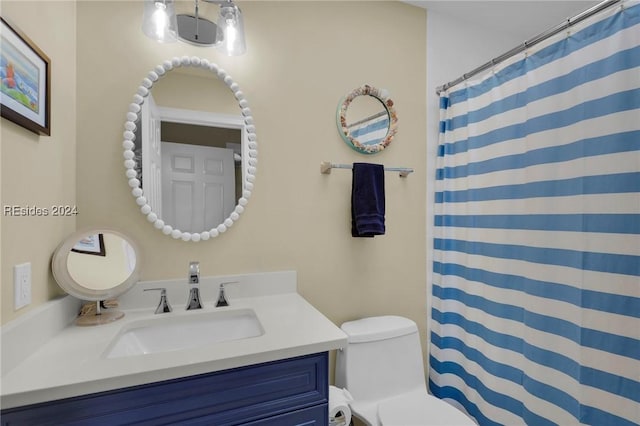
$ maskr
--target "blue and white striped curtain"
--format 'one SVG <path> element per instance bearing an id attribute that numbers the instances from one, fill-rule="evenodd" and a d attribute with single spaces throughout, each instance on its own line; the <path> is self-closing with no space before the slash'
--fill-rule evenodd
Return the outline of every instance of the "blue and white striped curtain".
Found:
<path id="1" fill-rule="evenodd" d="M 481 425 L 640 425 L 640 2 L 630 0 L 611 7 L 538 45 L 502 64 L 479 79 L 458 85 L 441 94 L 441 130 L 437 167 L 429 391 L 465 409 Z"/>
<path id="2" fill-rule="evenodd" d="M 386 109 L 383 113 L 377 114 L 355 123 L 348 126 L 350 135 L 363 145 L 366 146 L 371 146 L 380 144 L 386 137 L 390 126 L 390 120 Z"/>

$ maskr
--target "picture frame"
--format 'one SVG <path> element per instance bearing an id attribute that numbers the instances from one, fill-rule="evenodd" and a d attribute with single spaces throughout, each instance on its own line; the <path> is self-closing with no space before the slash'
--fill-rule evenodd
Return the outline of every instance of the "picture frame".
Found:
<path id="1" fill-rule="evenodd" d="M 51 66 L 49 57 L 23 33 L 14 26 L 10 25 L 5 18 L 0 17 L 0 42 L 1 46 L 0 53 L 0 110 L 1 116 L 30 131 L 40 135 L 50 135 L 51 111 Z"/>
<path id="2" fill-rule="evenodd" d="M 104 238 L 102 233 L 88 235 L 77 242 L 73 247 L 71 251 L 79 253 L 93 255 L 102 256 L 106 256 L 106 251 L 104 242 Z"/>

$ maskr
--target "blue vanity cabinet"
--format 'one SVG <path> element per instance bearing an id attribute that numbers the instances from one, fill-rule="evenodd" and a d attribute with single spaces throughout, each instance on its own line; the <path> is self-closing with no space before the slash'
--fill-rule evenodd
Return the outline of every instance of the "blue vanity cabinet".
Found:
<path id="1" fill-rule="evenodd" d="M 204 426 L 241 425 L 264 426 L 313 425 L 324 426 L 328 425 L 328 353 L 314 354 L 237 368 L 98 393 L 3 410 L 1 414 L 2 426 L 69 425 L 200 425 Z"/>

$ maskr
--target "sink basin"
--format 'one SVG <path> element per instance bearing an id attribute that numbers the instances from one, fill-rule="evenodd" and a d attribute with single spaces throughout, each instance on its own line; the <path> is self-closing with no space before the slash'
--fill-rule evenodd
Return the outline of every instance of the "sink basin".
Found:
<path id="1" fill-rule="evenodd" d="M 135 321 L 126 325 L 105 351 L 104 358 L 114 358 L 181 350 L 193 348 L 215 343 L 256 337 L 265 333 L 253 310 L 247 309 L 214 312 L 190 312 L 177 316 L 168 313 L 166 317 Z"/>

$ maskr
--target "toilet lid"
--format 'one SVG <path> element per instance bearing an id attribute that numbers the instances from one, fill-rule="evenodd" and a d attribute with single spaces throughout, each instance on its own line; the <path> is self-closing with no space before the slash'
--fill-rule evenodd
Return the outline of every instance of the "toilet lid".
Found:
<path id="1" fill-rule="evenodd" d="M 420 395 L 416 396 L 405 396 L 382 402 L 378 406 L 378 417 L 382 425 L 387 426 L 457 426 L 475 426 L 476 424 L 468 417 L 456 408 L 441 400 L 430 395 Z"/>

